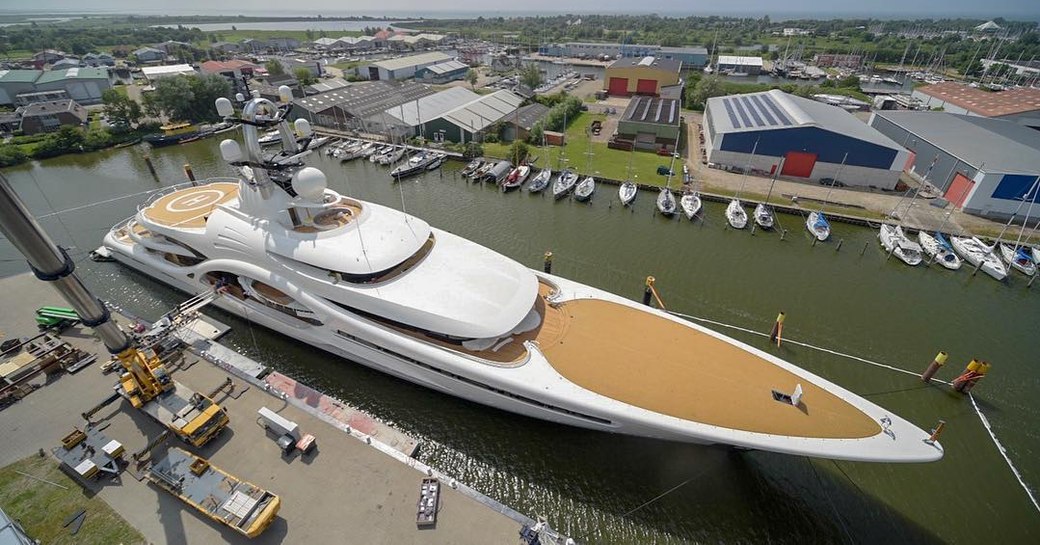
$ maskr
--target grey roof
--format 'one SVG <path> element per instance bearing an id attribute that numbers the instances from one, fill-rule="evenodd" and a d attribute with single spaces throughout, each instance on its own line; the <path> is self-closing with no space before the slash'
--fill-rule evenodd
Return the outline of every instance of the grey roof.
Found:
<path id="1" fill-rule="evenodd" d="M 524 129 L 529 130 L 550 111 L 549 107 L 539 103 L 533 103 L 522 107 L 516 114 L 515 124 Z"/>
<path id="2" fill-rule="evenodd" d="M 50 101 L 33 103 L 25 106 L 22 111 L 22 118 L 50 115 L 55 113 L 68 111 L 85 120 L 87 116 L 82 108 L 76 102 L 71 99 L 63 99 L 65 100 Z"/>
<path id="3" fill-rule="evenodd" d="M 330 78 L 332 79 L 323 80 L 308 86 L 308 89 L 313 91 L 316 93 L 322 93 L 346 87 L 350 85 L 347 81 L 341 78 Z"/>
<path id="4" fill-rule="evenodd" d="M 439 63 L 452 59 L 443 52 L 430 52 L 421 54 L 391 59 L 383 60 L 373 63 L 373 65 L 390 71 L 425 64 L 432 64 Z"/>
<path id="5" fill-rule="evenodd" d="M 613 62 L 608 68 L 647 67 L 672 72 L 677 72 L 681 69 L 682 63 L 680 60 L 649 56 L 645 57 L 624 57 Z"/>
<path id="6" fill-rule="evenodd" d="M 909 131 L 921 139 L 971 165 L 992 172 L 1009 172 L 1037 174 L 1040 170 L 1040 132 L 1014 122 L 1006 120 L 941 112 L 897 111 L 878 111 L 875 115 Z"/>
<path id="7" fill-rule="evenodd" d="M 523 100 L 519 95 L 507 90 L 500 90 L 488 95 L 480 96 L 475 100 L 446 113 L 441 118 L 453 124 L 471 132 L 478 132 L 512 114 L 518 109 Z"/>
<path id="8" fill-rule="evenodd" d="M 901 150 L 901 146 L 843 109 L 785 93 L 775 89 L 764 92 L 709 98 L 706 105 L 713 126 L 718 133 L 745 132 L 802 127 L 816 127 L 892 149 Z"/>
<path id="9" fill-rule="evenodd" d="M 434 93 L 429 87 L 413 82 L 372 81 L 348 86 L 340 89 L 296 100 L 295 103 L 313 112 L 320 112 L 332 107 L 337 106 L 357 117 L 365 117 L 382 112 L 397 105 L 412 101 Z"/>
<path id="10" fill-rule="evenodd" d="M 480 98 L 478 94 L 463 87 L 452 87 L 440 92 L 401 104 L 385 110 L 385 114 L 409 126 L 416 126 L 420 124 L 440 117 L 446 113 Z"/>
<path id="11" fill-rule="evenodd" d="M 457 60 L 451 60 L 432 65 L 425 68 L 427 70 L 435 74 L 440 75 L 459 70 L 468 70 L 469 66 Z"/>
<path id="12" fill-rule="evenodd" d="M 690 46 L 675 47 L 667 46 L 663 46 L 658 50 L 662 53 L 681 54 L 696 54 L 707 55 L 708 51 L 706 47 Z"/>
<path id="13" fill-rule="evenodd" d="M 635 96 L 630 102 L 622 116 L 621 121 L 667 125 L 678 125 L 680 105 L 678 100 L 670 98 L 658 98 L 646 96 Z"/>

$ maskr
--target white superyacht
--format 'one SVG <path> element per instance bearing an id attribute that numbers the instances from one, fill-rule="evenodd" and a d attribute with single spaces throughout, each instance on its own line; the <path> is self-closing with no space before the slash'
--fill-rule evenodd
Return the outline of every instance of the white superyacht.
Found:
<path id="1" fill-rule="evenodd" d="M 826 380 L 763 351 L 663 312 L 579 283 L 531 269 L 478 244 L 433 227 L 421 219 L 378 204 L 358 200 L 328 188 L 322 171 L 302 165 L 311 133 L 306 121 L 296 120 L 297 138 L 286 119 L 289 96 L 280 105 L 256 96 L 244 104 L 238 120 L 228 99 L 217 100 L 221 116 L 243 122 L 245 150 L 229 139 L 220 143 L 222 155 L 242 176 L 171 188 L 151 197 L 134 216 L 114 226 L 103 243 L 118 261 L 186 292 L 222 291 L 216 305 L 291 337 L 390 374 L 454 396 L 536 418 L 598 430 L 677 441 L 724 445 L 835 459 L 888 462 L 926 462 L 942 458 L 942 447 L 914 424 Z M 257 134 L 276 126 L 284 149 L 276 155 L 262 151 Z"/>

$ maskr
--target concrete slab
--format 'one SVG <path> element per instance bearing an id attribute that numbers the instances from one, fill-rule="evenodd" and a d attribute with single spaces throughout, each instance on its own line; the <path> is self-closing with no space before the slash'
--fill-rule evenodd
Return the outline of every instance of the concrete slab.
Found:
<path id="1" fill-rule="evenodd" d="M 166 492 L 127 476 L 98 486 L 95 491 L 153 543 L 176 545 L 200 543 L 430 543 L 479 544 L 516 542 L 522 515 L 489 500 L 467 496 L 446 482 L 436 528 L 419 530 L 415 524 L 416 504 L 425 467 L 417 462 L 397 459 L 329 426 L 313 415 L 258 388 L 250 388 L 237 399 L 219 393 L 216 400 L 228 409 L 232 425 L 198 453 L 233 474 L 282 496 L 283 506 L 274 525 L 253 541 L 203 518 Z M 0 413 L 0 466 L 53 446 L 76 426 L 83 425 L 79 414 L 110 393 L 116 376 L 102 375 L 96 364 L 75 375 L 62 376 Z M 32 310 L 41 305 L 63 303 L 55 291 L 27 274 L 0 280 L 6 312 L 0 314 L 0 329 L 7 338 L 31 335 L 35 330 Z M 121 400 L 93 416 L 107 426 L 104 434 L 125 444 L 128 452 L 136 451 L 161 432 L 159 426 Z M 265 406 L 298 423 L 303 432 L 317 435 L 317 452 L 305 457 L 283 457 L 274 442 L 255 421 L 259 407 Z M 194 365 L 185 370 L 173 369 L 174 378 L 197 390 L 206 392 L 227 379 L 228 373 L 212 365 Z M 105 357 L 100 344 L 87 329 L 73 328 L 61 337 L 78 347 Z"/>

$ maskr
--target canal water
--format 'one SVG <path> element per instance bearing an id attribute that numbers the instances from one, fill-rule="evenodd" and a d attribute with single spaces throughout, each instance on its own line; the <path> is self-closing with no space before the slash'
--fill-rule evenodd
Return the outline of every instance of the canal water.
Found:
<path id="1" fill-rule="evenodd" d="M 968 400 L 941 386 L 924 386 L 916 378 L 786 342 L 779 350 L 757 336 L 729 330 L 722 331 L 785 358 L 866 397 L 927 429 L 944 419 L 946 458 L 933 464 L 907 465 L 838 462 L 615 436 L 536 421 L 435 393 L 302 345 L 276 333 L 217 312 L 234 329 L 226 342 L 248 355 L 331 393 L 422 440 L 419 458 L 527 514 L 547 516 L 559 528 L 590 543 L 979 543 L 1036 543 L 1040 537 L 1040 515 L 1005 464 Z M 904 265 L 884 258 L 872 230 L 835 223 L 831 242 L 812 246 L 799 217 L 780 216 L 788 236 L 725 229 L 722 205 L 708 202 L 701 221 L 669 220 L 654 214 L 654 195 L 641 193 L 630 210 L 618 206 L 615 187 L 600 185 L 590 205 L 522 192 L 507 194 L 459 179 L 456 164 L 394 185 L 383 167 L 360 161 L 344 165 L 321 156 L 308 159 L 327 173 L 332 187 L 340 192 L 407 211 L 531 266 L 540 267 L 545 250 L 555 252 L 554 273 L 638 299 L 645 275 L 654 275 L 667 308 L 766 333 L 779 310 L 788 313 L 783 336 L 912 370 L 921 370 L 940 349 L 951 354 L 939 378 L 952 379 L 973 356 L 991 361 L 994 369 L 976 389 L 978 402 L 1030 487 L 1040 486 L 1040 386 L 1035 355 L 1040 319 L 1040 285 L 1028 290 L 1022 275 L 1003 285 L 983 275 Z M 8 169 L 7 176 L 53 237 L 71 250 L 87 283 L 108 299 L 153 319 L 186 296 L 113 263 L 95 264 L 85 258 L 112 224 L 132 214 L 142 197 L 119 199 L 183 181 L 182 166 L 189 162 L 200 177 L 233 174 L 219 159 L 217 140 L 213 139 L 151 151 L 161 182 L 150 177 L 139 148 L 64 157 Z M 0 275 L 27 270 L 9 242 L 0 241 Z M 101 201 L 106 203 L 48 216 Z"/>

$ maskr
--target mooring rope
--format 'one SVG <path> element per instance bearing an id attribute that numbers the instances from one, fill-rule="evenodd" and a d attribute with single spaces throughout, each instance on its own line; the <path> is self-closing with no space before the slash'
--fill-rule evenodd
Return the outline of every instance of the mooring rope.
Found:
<path id="1" fill-rule="evenodd" d="M 998 439 L 988 420 L 978 405 L 973 395 L 969 391 L 968 396 L 976 413 L 998 451 L 1004 460 L 1038 512 L 1040 514 L 1040 504 L 1017 468 L 1013 463 L 1006 449 Z M 882 368 L 914 376 L 920 376 L 919 373 L 826 348 L 795 340 L 785 339 L 786 342 Z M 672 311 L 668 311 L 670 314 L 684 318 L 732 329 L 767 338 L 770 335 L 743 327 Z M 949 385 L 950 382 L 935 379 L 931 380 Z"/>

